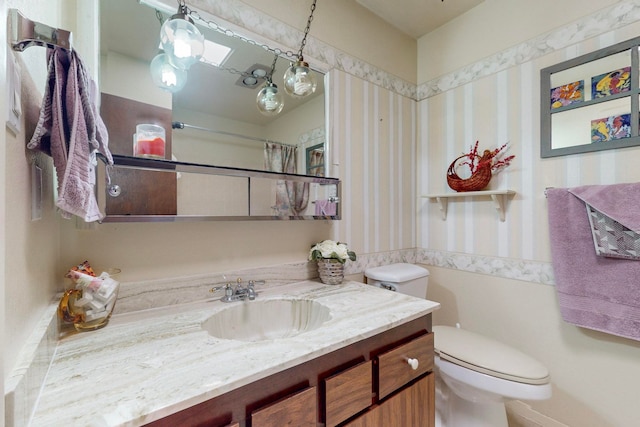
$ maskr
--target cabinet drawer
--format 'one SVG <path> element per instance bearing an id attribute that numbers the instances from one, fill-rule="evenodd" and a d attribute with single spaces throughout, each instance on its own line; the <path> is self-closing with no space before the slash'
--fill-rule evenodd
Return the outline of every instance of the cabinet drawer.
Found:
<path id="1" fill-rule="evenodd" d="M 330 377 L 325 379 L 326 393 L 326 427 L 333 427 L 343 421 L 368 407 L 372 404 L 373 391 L 372 378 L 372 361 L 367 361 Z"/>
<path id="2" fill-rule="evenodd" d="M 285 426 L 294 427 L 317 427 L 317 408 L 316 387 L 310 387 L 300 392 L 290 396 L 275 403 L 252 412 L 251 417 L 253 427 L 281 427 Z"/>
<path id="3" fill-rule="evenodd" d="M 391 397 L 379 405 L 372 407 L 372 409 L 346 424 L 342 427 L 433 427 L 435 423 L 435 389 L 434 374 L 429 374 Z"/>
<path id="4" fill-rule="evenodd" d="M 397 389 L 421 375 L 430 371 L 433 369 L 434 358 L 433 354 L 434 348 L 433 346 L 434 342 L 433 333 L 430 333 L 395 348 L 378 356 L 378 369 L 379 379 L 378 398 L 382 399 Z M 414 359 L 418 362 L 414 369 L 409 363 L 409 359 Z"/>

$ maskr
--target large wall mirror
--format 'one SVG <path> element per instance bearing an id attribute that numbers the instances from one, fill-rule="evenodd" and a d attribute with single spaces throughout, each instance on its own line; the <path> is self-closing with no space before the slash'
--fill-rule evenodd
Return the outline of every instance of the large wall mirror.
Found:
<path id="1" fill-rule="evenodd" d="M 312 96 L 298 99 L 284 95 L 284 110 L 276 116 L 264 116 L 256 108 L 256 96 L 264 84 L 264 75 L 271 71 L 276 55 L 261 42 L 256 42 L 246 35 L 230 35 L 199 25 L 206 39 L 232 49 L 220 67 L 205 62 L 194 64 L 189 68 L 185 87 L 174 94 L 157 89 L 150 80 L 149 64 L 158 53 L 161 21 L 176 13 L 178 3 L 169 1 L 100 0 L 101 49 L 100 83 L 104 104 L 113 104 L 116 117 L 109 122 L 110 146 L 115 155 L 132 156 L 132 140 L 136 121 L 145 121 L 145 113 L 136 117 L 138 105 L 163 112 L 146 121 L 156 122 L 167 129 L 167 145 L 166 160 L 187 164 L 198 164 L 255 171 L 274 171 L 300 175 L 328 176 L 326 120 L 325 113 L 325 76 L 317 71 L 318 88 Z M 277 181 L 266 180 L 260 197 L 265 199 L 263 207 L 257 201 L 246 203 L 251 191 L 238 191 L 248 187 L 242 179 L 218 178 L 209 176 L 182 173 L 168 178 L 170 187 L 175 180 L 177 206 L 160 215 L 188 214 L 202 209 L 182 202 L 185 194 L 194 192 L 193 188 L 206 189 L 206 194 L 213 194 L 212 185 L 220 192 L 213 198 L 226 198 L 243 193 L 242 201 L 235 208 L 211 214 L 207 212 L 197 215 L 247 216 L 247 205 L 253 205 L 252 212 L 262 212 L 262 216 L 314 216 L 316 202 L 335 203 L 339 189 L 324 185 L 312 186 L 309 206 L 295 215 L 278 210 L 276 200 L 278 189 Z M 296 149 L 296 161 L 284 171 L 271 167 L 272 152 L 266 146 L 274 142 L 286 150 Z M 284 73 L 292 58 L 280 52 L 273 75 L 273 82 L 282 88 Z M 107 215 L 139 215 L 131 211 L 114 210 L 119 203 L 110 199 L 107 192 Z M 153 120 L 162 114 L 169 115 L 162 121 Z M 115 181 L 127 179 L 116 173 Z M 127 120 L 135 120 L 125 126 Z M 257 78 L 246 78 L 250 74 Z"/>
<path id="2" fill-rule="evenodd" d="M 640 38 L 636 38 L 564 62 L 541 70 L 541 158 L 628 147 L 640 145 L 639 125 L 640 121 L 639 56 Z"/>

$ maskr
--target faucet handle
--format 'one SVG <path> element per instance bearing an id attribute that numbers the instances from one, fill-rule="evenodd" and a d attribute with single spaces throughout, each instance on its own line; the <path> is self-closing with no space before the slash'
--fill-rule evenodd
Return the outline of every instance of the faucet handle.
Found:
<path id="1" fill-rule="evenodd" d="M 250 285 L 248 286 L 260 285 L 264 285 L 266 283 L 265 280 L 249 280 L 248 284 Z"/>
<path id="2" fill-rule="evenodd" d="M 210 293 L 214 293 L 219 291 L 225 288 L 222 286 L 216 286 L 212 287 L 209 291 Z"/>

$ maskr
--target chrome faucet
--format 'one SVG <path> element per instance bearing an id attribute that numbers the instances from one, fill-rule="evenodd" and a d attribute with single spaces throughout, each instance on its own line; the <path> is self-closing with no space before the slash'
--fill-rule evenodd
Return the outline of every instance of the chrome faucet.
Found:
<path id="1" fill-rule="evenodd" d="M 235 288 L 230 284 L 232 283 L 227 283 L 224 288 L 225 294 L 220 300 L 223 302 L 232 302 L 246 300 L 253 300 L 257 297 L 257 293 L 255 290 L 255 284 L 264 284 L 264 281 L 258 281 L 250 280 L 245 288 L 242 285 L 242 279 L 238 278 Z M 212 292 L 220 288 L 211 289 Z"/>

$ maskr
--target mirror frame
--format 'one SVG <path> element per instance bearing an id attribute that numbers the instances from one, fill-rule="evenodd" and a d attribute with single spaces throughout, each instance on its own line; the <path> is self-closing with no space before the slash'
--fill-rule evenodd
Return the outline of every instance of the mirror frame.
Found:
<path id="1" fill-rule="evenodd" d="M 541 83 L 540 88 L 541 136 L 540 157 L 544 158 L 630 147 L 640 145 L 639 124 L 640 111 L 639 104 L 640 90 L 639 85 L 640 67 L 639 62 L 640 36 L 563 62 L 540 70 Z M 551 109 L 550 96 L 552 88 L 551 76 L 555 73 L 577 67 L 627 50 L 630 50 L 631 60 L 629 65 L 631 69 L 631 85 L 630 90 L 603 98 L 593 99 Z M 631 137 L 602 142 L 557 148 L 553 148 L 552 141 L 552 114 L 595 105 L 626 97 L 630 97 Z M 585 90 L 590 90 L 591 85 L 587 86 L 585 81 Z"/>

